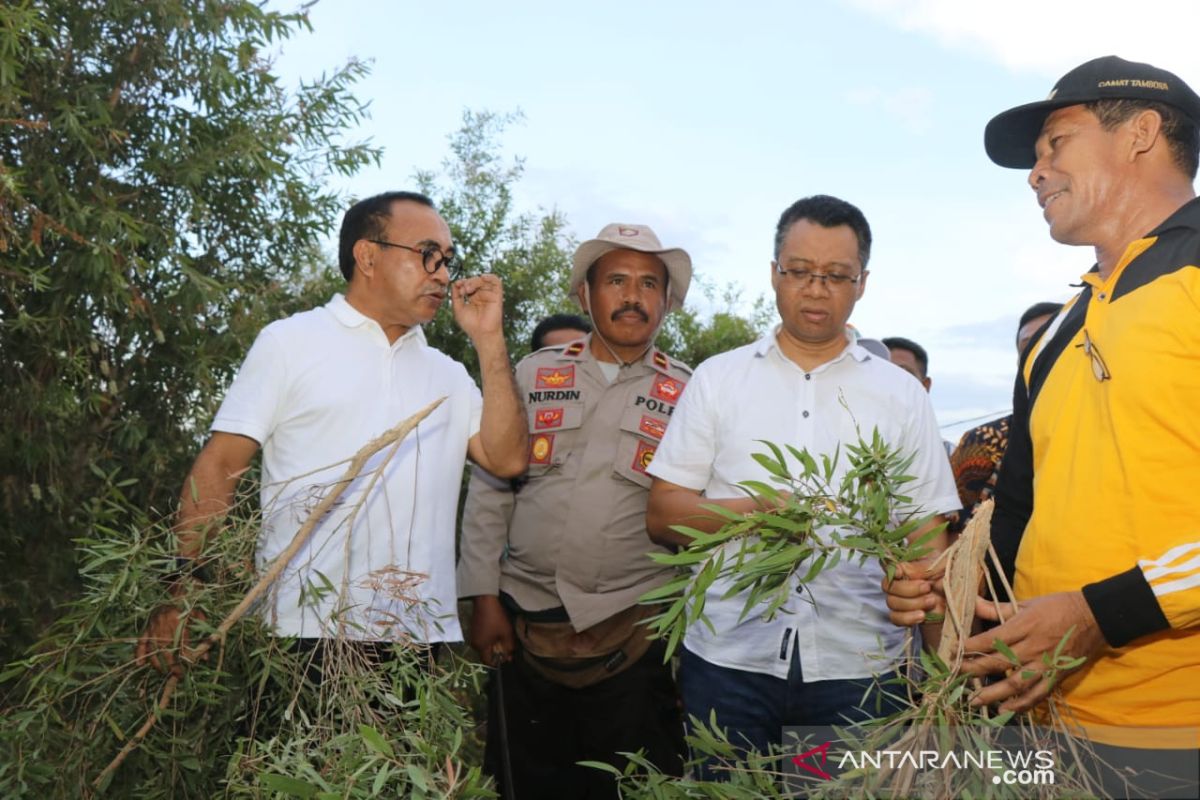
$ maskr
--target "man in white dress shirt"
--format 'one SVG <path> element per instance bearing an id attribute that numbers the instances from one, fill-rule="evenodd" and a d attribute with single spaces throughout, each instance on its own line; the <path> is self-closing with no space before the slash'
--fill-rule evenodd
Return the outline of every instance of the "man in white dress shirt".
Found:
<path id="1" fill-rule="evenodd" d="M 466 456 L 494 474 L 513 477 L 525 468 L 527 424 L 513 380 L 502 329 L 502 289 L 498 276 L 481 275 L 452 282 L 458 267 L 448 226 L 424 194 L 393 192 L 364 199 L 347 210 L 340 233 L 339 263 L 349 285 L 325 305 L 270 324 L 257 337 L 213 422 L 211 438 L 198 456 L 183 490 L 178 518 L 181 569 L 172 593 L 179 595 L 203 573 L 197 567 L 206 533 L 230 508 L 239 479 L 261 446 L 263 524 L 258 543 L 258 564 L 264 567 L 285 549 L 316 504 L 359 448 L 439 397 L 447 398 L 389 455 L 391 447 L 377 454 L 318 524 L 304 548 L 288 564 L 260 610 L 277 635 L 297 638 L 300 648 L 316 648 L 332 639 L 356 640 L 367 655 L 377 655 L 389 641 L 437 642 L 462 640 L 456 613 L 454 532 L 459 488 Z M 456 323 L 468 334 L 480 358 L 482 394 L 462 365 L 427 344 L 421 326 L 430 321 L 450 294 Z M 138 658 L 178 671 L 172 640 L 180 622 L 180 609 L 168 604 L 155 612 L 138 647 Z"/>
<path id="2" fill-rule="evenodd" d="M 913 504 L 902 512 L 939 515 L 958 509 L 958 500 L 927 392 L 903 370 L 852 342 L 845 325 L 865 289 L 872 236 L 866 219 L 855 206 L 827 195 L 798 200 L 782 214 L 777 227 L 771 277 L 782 324 L 757 342 L 711 358 L 697 368 L 648 471 L 655 477 L 649 498 L 648 531 L 655 542 L 684 545 L 689 539 L 669 527 L 680 523 L 711 532 L 724 522 L 699 506 L 714 503 L 742 513 L 759 509 L 757 501 L 736 488 L 739 481 L 770 479 L 752 457 L 762 440 L 805 448 L 817 458 L 841 448 L 834 482 L 849 468 L 845 449 L 877 428 L 888 444 L 914 457 L 908 472 L 917 477 L 904 487 Z M 812 600 L 797 591 L 772 621 L 753 614 L 738 622 L 746 597 L 720 598 L 728 586 L 719 582 L 708 591 L 705 610 L 716 631 L 694 624 L 685 635 L 680 678 L 686 714 L 707 721 L 712 712 L 735 744 L 764 751 L 781 743 L 784 726 L 841 724 L 875 715 L 875 702 L 862 703 L 864 692 L 876 677 L 891 674 L 900 659 L 905 632 L 889 623 L 878 562 L 844 560 L 806 585 Z"/>

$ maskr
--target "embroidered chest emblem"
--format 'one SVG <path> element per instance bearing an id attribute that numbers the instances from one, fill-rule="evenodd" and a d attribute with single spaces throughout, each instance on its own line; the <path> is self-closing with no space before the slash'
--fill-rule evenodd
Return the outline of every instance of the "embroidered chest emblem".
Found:
<path id="1" fill-rule="evenodd" d="M 666 423 L 654 417 L 643 415 L 640 420 L 639 427 L 639 431 L 652 438 L 661 440 L 666 431 Z"/>
<path id="2" fill-rule="evenodd" d="M 563 426 L 564 408 L 548 408 L 538 409 L 535 414 L 535 429 L 539 430 L 557 428 Z"/>
<path id="3" fill-rule="evenodd" d="M 631 466 L 634 471 L 645 474 L 653 459 L 657 446 L 639 441 L 636 453 Z"/>
<path id="4" fill-rule="evenodd" d="M 553 450 L 554 434 L 539 434 L 532 437 L 530 448 L 530 454 L 529 463 L 542 465 L 549 464 L 552 456 Z"/>
<path id="5" fill-rule="evenodd" d="M 551 367 L 537 369 L 535 381 L 537 389 L 552 389 L 573 388 L 575 377 L 575 367 L 573 366 L 559 368 Z"/>
<path id="6" fill-rule="evenodd" d="M 650 392 L 651 396 L 672 404 L 677 403 L 686 385 L 684 382 L 674 379 L 664 375 L 658 375 L 655 380 Z"/>

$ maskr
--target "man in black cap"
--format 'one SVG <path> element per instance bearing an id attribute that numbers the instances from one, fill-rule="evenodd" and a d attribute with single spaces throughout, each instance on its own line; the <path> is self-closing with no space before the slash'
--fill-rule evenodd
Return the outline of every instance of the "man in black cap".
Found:
<path id="1" fill-rule="evenodd" d="M 965 642 L 967 672 L 1008 675 L 980 691 L 974 702 L 1016 710 L 1033 709 L 1058 686 L 1072 721 L 1081 725 L 1109 763 L 1170 773 L 1188 783 L 1151 785 L 1155 796 L 1196 796 L 1200 738 L 1200 506 L 1194 498 L 1200 468 L 1200 205 L 1193 188 L 1200 148 L 1200 97 L 1177 76 L 1158 68 L 1109 56 L 1078 66 L 1059 81 L 1047 100 L 1011 109 L 990 121 L 984 134 L 987 153 L 1000 166 L 1024 168 L 1056 242 L 1094 247 L 1097 263 L 1083 278 L 1083 289 L 1025 353 L 1015 389 L 1010 441 L 997 488 L 992 537 L 1013 583 L 1019 609 L 1005 623 Z M 940 602 L 924 579 L 894 583 L 889 600 L 895 622 L 915 624 Z M 1017 667 L 997 650 L 996 640 L 1005 642 L 1021 663 Z M 999 619 L 991 604 L 979 603 L 980 617 Z"/>

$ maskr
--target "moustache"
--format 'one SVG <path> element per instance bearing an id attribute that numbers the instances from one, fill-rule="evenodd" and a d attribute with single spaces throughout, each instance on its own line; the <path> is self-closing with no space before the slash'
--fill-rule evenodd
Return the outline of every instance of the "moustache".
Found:
<path id="1" fill-rule="evenodd" d="M 641 318 L 643 322 L 648 322 L 649 320 L 648 314 L 642 309 L 636 306 L 625 306 L 614 311 L 611 315 L 611 320 L 616 321 L 619 316 L 626 313 L 635 313 Z"/>

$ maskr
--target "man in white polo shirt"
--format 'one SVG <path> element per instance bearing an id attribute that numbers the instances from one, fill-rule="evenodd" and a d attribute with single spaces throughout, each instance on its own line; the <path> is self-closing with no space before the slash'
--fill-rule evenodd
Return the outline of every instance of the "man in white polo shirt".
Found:
<path id="1" fill-rule="evenodd" d="M 930 515 L 957 510 L 957 496 L 927 393 L 906 372 L 849 340 L 845 324 L 865 288 L 871 235 L 866 219 L 855 206 L 827 195 L 798 200 L 782 214 L 777 227 L 771 277 L 782 324 L 756 343 L 710 358 L 697 368 L 648 471 L 655 477 L 649 499 L 647 528 L 654 542 L 681 545 L 690 540 L 669 527 L 677 523 L 712 532 L 725 522 L 700 506 L 714 503 L 742 513 L 759 508 L 736 485 L 750 479 L 769 481 L 769 474 L 752 457 L 763 440 L 805 448 L 817 458 L 840 450 L 835 483 L 848 468 L 846 448 L 877 428 L 888 444 L 914 457 L 908 472 L 917 477 L 905 487 L 914 509 Z M 841 724 L 874 715 L 874 702 L 861 703 L 874 676 L 890 674 L 899 661 L 905 633 L 889 623 L 879 563 L 844 560 L 806 585 L 812 600 L 797 592 L 772 621 L 754 614 L 739 622 L 746 597 L 722 598 L 729 585 L 717 583 L 707 593 L 705 612 L 716 630 L 694 624 L 685 635 L 680 678 L 686 714 L 707 721 L 712 712 L 735 744 L 765 752 L 770 745 L 781 745 L 783 726 Z"/>
<path id="2" fill-rule="evenodd" d="M 230 508 L 238 480 L 261 445 L 263 526 L 257 549 L 260 568 L 286 548 L 314 505 L 361 446 L 439 397 L 447 398 L 392 454 L 390 447 L 376 455 L 317 526 L 305 548 L 288 564 L 261 611 L 278 634 L 316 641 L 337 637 L 372 642 L 407 640 L 428 643 L 462 639 L 456 615 L 454 540 L 458 494 L 466 455 L 495 475 L 516 476 L 526 467 L 527 425 L 515 388 L 502 331 L 502 290 L 499 278 L 487 274 L 452 282 L 458 267 L 448 227 L 425 195 L 394 191 L 362 200 L 347 211 L 340 231 L 339 262 L 349 287 L 326 305 L 267 325 L 257 338 L 213 422 L 211 438 L 197 458 L 183 492 L 178 520 L 184 573 L 191 575 L 207 529 Z M 462 365 L 427 345 L 420 325 L 432 320 L 450 290 L 454 316 L 480 355 L 482 395 Z M 154 613 L 137 656 L 174 668 L 170 642 L 179 622 L 178 610 L 168 605 Z"/>

